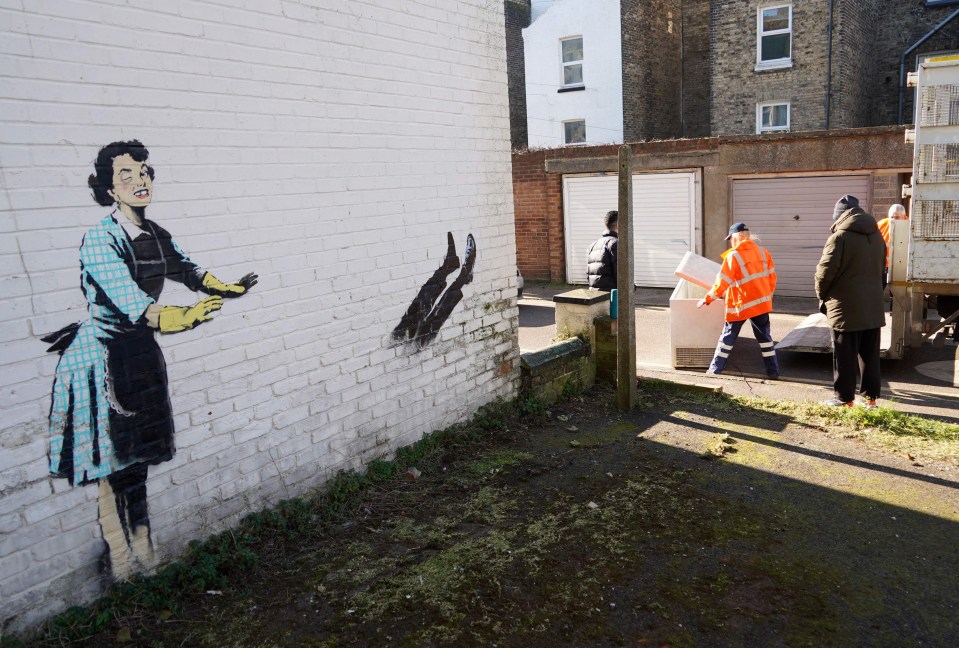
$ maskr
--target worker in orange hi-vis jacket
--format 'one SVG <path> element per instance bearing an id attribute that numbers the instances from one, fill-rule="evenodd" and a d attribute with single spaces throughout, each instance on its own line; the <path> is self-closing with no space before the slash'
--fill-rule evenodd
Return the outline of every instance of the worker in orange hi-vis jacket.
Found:
<path id="1" fill-rule="evenodd" d="M 745 321 L 750 321 L 756 338 L 759 343 L 768 377 L 774 380 L 779 378 L 779 368 L 771 335 L 769 314 L 772 310 L 772 301 L 777 279 L 772 255 L 753 240 L 746 225 L 739 222 L 732 225 L 725 240 L 730 241 L 731 247 L 724 255 L 724 260 L 713 286 L 697 306 L 702 307 L 719 298 L 725 298 L 725 324 L 707 374 L 721 374 Z"/>
<path id="2" fill-rule="evenodd" d="M 895 204 L 890 207 L 888 211 L 888 216 L 877 223 L 880 233 L 886 245 L 886 253 L 885 268 L 883 282 L 884 287 L 888 282 L 888 278 L 891 244 L 890 240 L 891 220 L 909 220 L 905 207 L 900 204 Z"/>

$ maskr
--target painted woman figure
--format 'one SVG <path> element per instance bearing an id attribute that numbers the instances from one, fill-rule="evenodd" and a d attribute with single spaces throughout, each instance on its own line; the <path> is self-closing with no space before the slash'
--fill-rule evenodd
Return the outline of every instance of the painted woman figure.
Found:
<path id="1" fill-rule="evenodd" d="M 81 288 L 88 302 L 88 318 L 43 339 L 61 354 L 55 376 L 49 426 L 51 436 L 50 472 L 77 485 L 99 483 L 99 520 L 108 549 L 113 578 L 124 579 L 137 567 L 151 567 L 153 556 L 146 492 L 148 466 L 170 460 L 174 452 L 174 433 L 165 362 L 154 332 L 173 333 L 188 330 L 209 319 L 222 307 L 223 298 L 243 295 L 258 282 L 252 272 L 233 284 L 224 284 L 189 260 L 165 229 L 146 218 L 145 212 L 152 199 L 154 171 L 147 163 L 149 152 L 139 141 L 114 142 L 100 149 L 89 183 L 97 204 L 116 208 L 85 234 L 80 250 Z M 166 279 L 176 280 L 190 289 L 210 295 L 191 306 L 161 306 L 158 302 Z"/>

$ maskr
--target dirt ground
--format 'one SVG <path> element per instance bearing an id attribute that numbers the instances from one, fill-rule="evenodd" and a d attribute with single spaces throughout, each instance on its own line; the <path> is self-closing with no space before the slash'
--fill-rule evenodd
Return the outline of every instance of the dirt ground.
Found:
<path id="1" fill-rule="evenodd" d="M 959 634 L 959 457 L 930 458 L 871 447 L 839 426 L 821 425 L 743 405 L 735 399 L 649 384 L 641 393 L 643 407 L 627 415 L 615 409 L 613 392 L 599 388 L 555 406 L 489 424 L 490 433 L 473 443 L 439 450 L 417 465 L 417 479 L 402 472 L 351 499 L 349 519 L 322 530 L 317 541 L 277 540 L 258 547 L 258 564 L 228 587 L 188 597 L 177 612 L 119 618 L 88 645 L 209 646 L 958 646 Z"/>

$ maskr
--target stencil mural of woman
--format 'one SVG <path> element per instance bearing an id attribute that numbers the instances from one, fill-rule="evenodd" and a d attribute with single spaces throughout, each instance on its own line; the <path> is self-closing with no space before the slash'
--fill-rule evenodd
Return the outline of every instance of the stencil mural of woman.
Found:
<path id="1" fill-rule="evenodd" d="M 174 431 L 164 358 L 155 338 L 155 331 L 167 334 L 188 330 L 209 319 L 222 307 L 224 297 L 240 297 L 257 284 L 257 276 L 251 272 L 232 285 L 223 283 L 188 259 L 164 228 L 146 218 L 145 212 L 152 199 L 154 170 L 147 162 L 149 152 L 138 140 L 111 143 L 100 150 L 88 182 L 97 203 L 115 209 L 85 234 L 80 248 L 81 288 L 88 302 L 88 317 L 42 339 L 61 355 L 56 370 L 49 423 L 51 473 L 76 485 L 99 483 L 99 522 L 107 545 L 110 570 L 115 579 L 124 579 L 136 570 L 152 566 L 153 557 L 146 489 L 148 467 L 171 459 L 174 452 Z M 176 280 L 190 289 L 210 295 L 190 306 L 164 306 L 157 304 L 166 279 Z"/>

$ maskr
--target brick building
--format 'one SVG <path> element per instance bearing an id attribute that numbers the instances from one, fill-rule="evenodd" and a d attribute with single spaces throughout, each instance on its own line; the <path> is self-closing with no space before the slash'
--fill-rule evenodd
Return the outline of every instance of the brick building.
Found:
<path id="1" fill-rule="evenodd" d="M 917 0 L 823 0 L 795 2 L 780 0 L 712 0 L 710 20 L 711 81 L 710 103 L 711 135 L 723 135 L 761 132 L 823 130 L 897 124 L 900 56 L 950 15 L 957 7 Z M 905 60 L 905 71 L 916 70 L 916 56 L 959 48 L 959 20 L 946 26 L 919 47 Z M 905 93 L 904 123 L 912 123 L 911 90 Z"/>
<path id="2" fill-rule="evenodd" d="M 959 49 L 959 19 L 940 26 L 959 6 L 951 0 L 619 0 L 622 94 L 607 101 L 622 101 L 622 138 L 589 136 L 582 143 L 612 142 L 773 132 L 858 128 L 900 123 L 900 58 L 938 26 L 942 27 L 905 56 L 904 71 L 915 71 L 918 56 Z M 581 10 L 568 12 L 562 38 L 576 37 L 605 5 L 581 3 Z M 571 6 L 580 0 L 538 0 L 533 9 L 534 22 L 546 7 Z M 912 122 L 912 91 L 902 92 L 902 123 Z M 552 66 L 561 64 L 553 42 L 537 43 Z M 533 120 L 554 122 L 557 134 L 564 118 L 539 113 L 528 115 Z M 563 92 L 560 82 L 545 90 L 539 79 L 534 94 Z M 515 57 L 509 68 L 514 79 L 523 74 Z M 577 99 L 553 95 L 553 104 L 572 103 Z M 583 60 L 596 64 L 596 46 Z M 564 145 L 559 136 L 554 144 L 537 143 L 538 147 Z M 606 56 L 602 65 L 616 64 L 613 56 Z M 520 119 L 518 101 L 512 118 Z M 539 54 L 526 50 L 527 61 Z M 607 96 L 616 89 L 607 83 Z M 594 90 L 587 79 L 586 90 Z"/>

